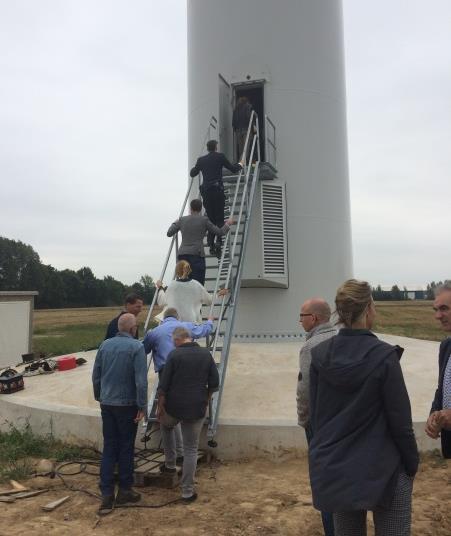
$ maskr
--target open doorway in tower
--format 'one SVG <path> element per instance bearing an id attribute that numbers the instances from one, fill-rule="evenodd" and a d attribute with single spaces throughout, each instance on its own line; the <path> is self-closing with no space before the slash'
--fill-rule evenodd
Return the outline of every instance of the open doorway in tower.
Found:
<path id="1" fill-rule="evenodd" d="M 234 84 L 233 86 L 234 107 L 240 97 L 246 97 L 258 117 L 259 124 L 260 152 L 260 159 L 263 163 L 265 160 L 264 125 L 264 81 L 250 81 L 246 83 Z M 234 159 L 238 160 L 240 155 L 238 155 L 236 139 L 234 135 Z"/>
<path id="2" fill-rule="evenodd" d="M 232 128 L 232 114 L 237 102 L 240 97 L 246 97 L 257 114 L 259 122 L 260 145 L 261 161 L 265 161 L 264 124 L 264 116 L 265 112 L 264 103 L 264 80 L 253 80 L 231 84 L 219 73 L 219 150 L 225 154 L 227 158 L 235 162 L 239 160 L 236 137 Z"/>

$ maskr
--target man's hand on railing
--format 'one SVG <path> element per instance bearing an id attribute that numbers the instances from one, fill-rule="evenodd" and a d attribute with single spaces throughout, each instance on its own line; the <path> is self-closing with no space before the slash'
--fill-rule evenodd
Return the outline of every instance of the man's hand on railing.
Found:
<path id="1" fill-rule="evenodd" d="M 233 218 L 228 218 L 225 222 L 230 228 L 234 223 L 234 222 Z"/>
<path id="2" fill-rule="evenodd" d="M 217 294 L 218 297 L 222 297 L 226 296 L 229 292 L 228 288 L 222 288 L 224 289 L 220 289 Z"/>

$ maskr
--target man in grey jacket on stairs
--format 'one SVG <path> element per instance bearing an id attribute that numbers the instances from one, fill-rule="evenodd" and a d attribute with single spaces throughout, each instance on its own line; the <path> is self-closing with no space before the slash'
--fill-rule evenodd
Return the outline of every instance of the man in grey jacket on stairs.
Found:
<path id="1" fill-rule="evenodd" d="M 300 353 L 300 371 L 298 376 L 297 393 L 297 402 L 298 424 L 304 428 L 308 444 L 310 443 L 311 435 L 309 412 L 309 388 L 310 368 L 312 359 L 311 350 L 320 343 L 336 335 L 337 331 L 330 322 L 331 312 L 330 307 L 324 299 L 318 298 L 311 298 L 302 304 L 300 315 L 300 322 L 306 334 L 306 341 L 301 348 Z M 321 512 L 325 536 L 334 536 L 334 531 L 332 514 L 327 512 Z"/>
<path id="2" fill-rule="evenodd" d="M 219 236 L 226 235 L 230 227 L 233 223 L 233 219 L 226 220 L 225 224 L 220 228 L 213 224 L 206 215 L 202 215 L 202 201 L 199 199 L 193 199 L 190 204 L 190 215 L 184 216 L 172 223 L 167 232 L 167 236 L 171 237 L 180 231 L 182 235 L 182 241 L 178 251 L 178 255 L 177 260 L 186 260 L 191 265 L 191 278 L 196 280 L 204 286 L 205 281 L 205 257 L 203 240 L 207 231 Z"/>

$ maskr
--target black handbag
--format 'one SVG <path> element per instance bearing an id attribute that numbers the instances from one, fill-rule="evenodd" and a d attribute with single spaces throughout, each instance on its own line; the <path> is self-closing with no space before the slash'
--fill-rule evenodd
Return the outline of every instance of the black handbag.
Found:
<path id="1" fill-rule="evenodd" d="M 19 373 L 14 369 L 9 368 L 2 371 L 0 375 L 0 394 L 10 394 L 24 389 L 24 384 L 23 375 Z"/>

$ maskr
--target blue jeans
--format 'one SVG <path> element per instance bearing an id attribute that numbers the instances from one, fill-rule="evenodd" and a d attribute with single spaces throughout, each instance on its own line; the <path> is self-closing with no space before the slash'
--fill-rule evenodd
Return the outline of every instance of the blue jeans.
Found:
<path id="1" fill-rule="evenodd" d="M 101 405 L 101 411 L 104 443 L 103 448 L 100 472 L 100 489 L 103 496 L 114 495 L 114 469 L 116 464 L 118 464 L 119 479 L 119 485 L 120 489 L 127 490 L 131 488 L 133 484 L 134 462 L 134 447 L 137 430 L 137 423 L 134 422 L 138 409 L 136 406 L 121 406 Z"/>
<path id="2" fill-rule="evenodd" d="M 322 522 L 325 536 L 334 536 L 335 532 L 334 529 L 334 525 L 333 514 L 329 512 L 321 512 Z M 305 433 L 308 445 L 312 438 L 312 430 L 309 422 L 305 429 Z"/>

